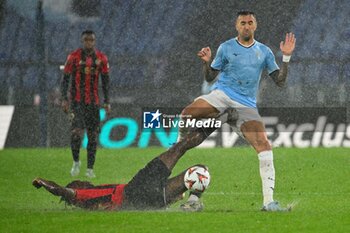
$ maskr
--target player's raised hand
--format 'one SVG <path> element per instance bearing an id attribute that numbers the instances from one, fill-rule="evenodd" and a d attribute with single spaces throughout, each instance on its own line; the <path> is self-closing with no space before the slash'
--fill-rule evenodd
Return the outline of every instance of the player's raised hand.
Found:
<path id="1" fill-rule="evenodd" d="M 202 59 L 200 60 L 206 61 L 204 62 L 209 62 L 211 58 L 211 51 L 210 47 L 204 47 L 206 48 L 202 48 L 197 54 L 198 57 Z"/>
<path id="2" fill-rule="evenodd" d="M 280 45 L 280 49 L 281 49 L 283 55 L 287 55 L 288 56 L 292 54 L 294 50 L 296 42 L 296 39 L 294 34 L 290 32 L 286 34 L 285 41 L 281 41 Z"/>

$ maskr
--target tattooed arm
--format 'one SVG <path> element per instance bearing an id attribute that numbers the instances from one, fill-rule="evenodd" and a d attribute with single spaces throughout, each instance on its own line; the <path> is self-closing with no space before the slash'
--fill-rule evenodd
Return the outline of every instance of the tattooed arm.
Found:
<path id="1" fill-rule="evenodd" d="M 282 67 L 280 70 L 273 71 L 269 76 L 271 77 L 277 86 L 282 87 L 285 85 L 287 79 L 288 67 L 288 62 L 283 62 Z"/>

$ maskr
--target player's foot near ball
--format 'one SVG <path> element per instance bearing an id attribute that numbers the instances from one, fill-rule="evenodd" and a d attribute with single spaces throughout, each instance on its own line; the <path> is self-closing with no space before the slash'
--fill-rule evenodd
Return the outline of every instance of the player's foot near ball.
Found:
<path id="1" fill-rule="evenodd" d="M 197 212 L 202 211 L 204 207 L 203 203 L 198 200 L 199 201 L 188 201 L 180 205 L 180 209 L 186 212 Z"/>
<path id="2" fill-rule="evenodd" d="M 272 202 L 271 202 L 267 205 L 262 207 L 261 211 L 272 212 L 288 212 L 292 210 L 291 206 L 284 208 L 279 205 L 279 202 L 275 201 L 274 201 Z"/>
<path id="3" fill-rule="evenodd" d="M 43 186 L 41 178 L 36 178 L 32 181 L 32 185 L 38 189 L 42 187 Z"/>

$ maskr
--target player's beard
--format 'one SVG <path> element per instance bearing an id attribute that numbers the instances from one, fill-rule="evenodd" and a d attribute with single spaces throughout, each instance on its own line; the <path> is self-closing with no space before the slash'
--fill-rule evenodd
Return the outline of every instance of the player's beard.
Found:
<path id="1" fill-rule="evenodd" d="M 251 40 L 253 36 L 251 36 L 253 35 L 249 33 L 248 34 L 242 35 L 242 37 L 240 38 L 244 39 L 242 40 L 247 42 Z"/>

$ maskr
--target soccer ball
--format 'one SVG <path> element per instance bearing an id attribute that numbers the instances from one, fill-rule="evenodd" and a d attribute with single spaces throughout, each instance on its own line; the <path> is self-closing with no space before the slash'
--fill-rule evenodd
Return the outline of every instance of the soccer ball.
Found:
<path id="1" fill-rule="evenodd" d="M 210 182 L 210 175 L 207 169 L 203 167 L 197 166 L 196 166 L 189 168 L 186 172 L 184 178 L 184 183 L 187 189 L 198 192 L 204 192 L 205 190 L 208 186 Z"/>

